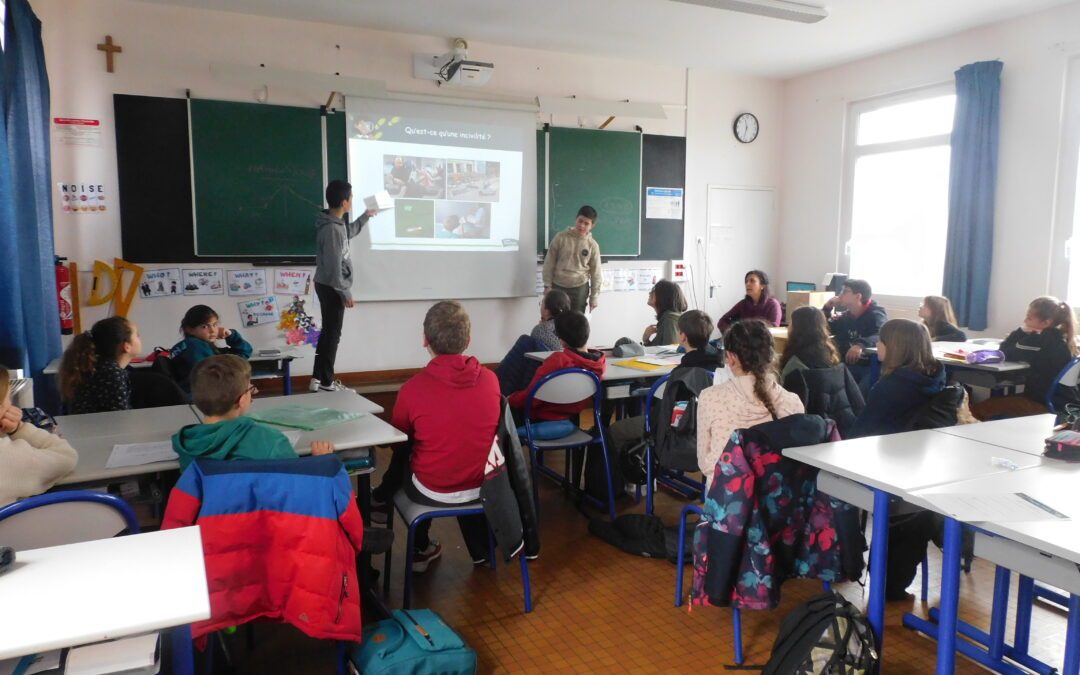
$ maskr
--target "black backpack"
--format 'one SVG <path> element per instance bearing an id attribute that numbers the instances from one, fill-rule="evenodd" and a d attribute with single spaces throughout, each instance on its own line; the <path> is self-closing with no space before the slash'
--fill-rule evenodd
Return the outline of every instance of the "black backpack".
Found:
<path id="1" fill-rule="evenodd" d="M 698 471 L 696 420 L 699 394 L 706 388 L 713 385 L 713 372 L 705 368 L 688 367 L 675 369 L 668 380 L 660 404 L 654 409 L 653 426 L 653 437 L 656 461 L 662 467 L 671 470 L 693 472 Z M 676 425 L 671 424 L 674 408 L 684 402 L 686 406 Z"/>
<path id="2" fill-rule="evenodd" d="M 769 659 L 763 670 L 764 675 L 871 675 L 878 672 L 879 662 L 870 625 L 862 614 L 838 593 L 826 592 L 816 596 L 799 606 L 783 619 Z"/>

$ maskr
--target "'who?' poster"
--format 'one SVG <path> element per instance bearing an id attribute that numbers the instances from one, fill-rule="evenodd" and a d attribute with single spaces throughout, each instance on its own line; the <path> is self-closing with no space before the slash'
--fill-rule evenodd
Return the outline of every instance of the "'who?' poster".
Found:
<path id="1" fill-rule="evenodd" d="M 275 296 L 272 295 L 239 302 L 238 307 L 241 321 L 245 327 L 249 327 L 270 324 L 276 324 L 280 319 L 279 308 Z"/>

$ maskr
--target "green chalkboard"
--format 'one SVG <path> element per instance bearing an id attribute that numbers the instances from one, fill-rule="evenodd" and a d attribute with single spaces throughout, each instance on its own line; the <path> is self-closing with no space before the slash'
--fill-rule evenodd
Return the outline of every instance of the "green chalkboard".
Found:
<path id="1" fill-rule="evenodd" d="M 318 109 L 202 100 L 192 100 L 190 104 L 195 212 L 195 246 L 197 256 L 309 256 L 314 254 L 313 221 L 323 202 L 322 139 L 321 113 Z"/>
<path id="2" fill-rule="evenodd" d="M 553 127 L 548 130 L 549 149 L 547 163 L 548 187 L 547 204 L 549 214 L 547 244 L 560 231 L 573 224 L 579 207 L 587 203 L 597 209 L 598 217 L 593 236 L 598 242 L 603 256 L 638 256 L 640 252 L 642 137 L 641 133 Z"/>

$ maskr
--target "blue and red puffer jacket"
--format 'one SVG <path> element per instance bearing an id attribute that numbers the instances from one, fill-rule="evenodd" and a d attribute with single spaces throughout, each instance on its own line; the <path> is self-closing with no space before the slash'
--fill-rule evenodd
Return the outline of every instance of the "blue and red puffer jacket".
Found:
<path id="1" fill-rule="evenodd" d="M 210 598 L 211 618 L 192 625 L 193 638 L 260 618 L 290 623 L 312 638 L 361 641 L 360 597 L 356 573 L 356 555 L 361 551 L 363 525 L 347 475 L 336 455 L 297 459 L 248 461 L 196 460 L 184 471 L 170 496 L 161 529 L 200 525 Z"/>

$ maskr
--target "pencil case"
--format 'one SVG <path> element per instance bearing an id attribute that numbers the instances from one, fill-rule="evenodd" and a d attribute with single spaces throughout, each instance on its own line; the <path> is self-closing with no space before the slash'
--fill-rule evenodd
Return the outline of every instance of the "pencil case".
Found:
<path id="1" fill-rule="evenodd" d="M 1045 445 L 1044 456 L 1052 458 L 1059 459 L 1069 462 L 1080 462 L 1080 432 L 1069 430 L 1068 429 L 1057 432 L 1045 440 Z"/>

